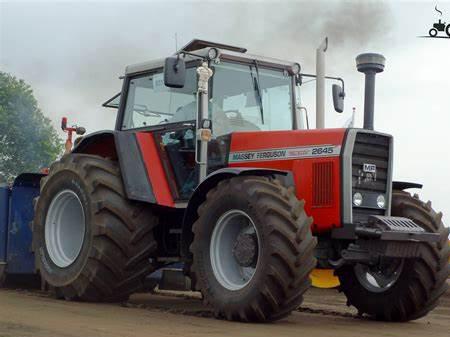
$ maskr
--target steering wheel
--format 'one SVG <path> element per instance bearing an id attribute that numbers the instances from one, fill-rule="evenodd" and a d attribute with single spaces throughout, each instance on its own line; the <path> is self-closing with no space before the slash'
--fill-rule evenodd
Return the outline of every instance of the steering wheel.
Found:
<path id="1" fill-rule="evenodd" d="M 231 110 L 226 110 L 222 112 L 226 115 L 226 117 L 229 119 L 238 119 L 243 120 L 243 118 L 242 114 L 239 110 L 233 109 L 229 109 Z M 229 114 L 233 114 L 234 112 L 236 115 L 236 117 L 230 117 Z"/>
<path id="2" fill-rule="evenodd" d="M 235 120 L 243 126 L 241 127 L 243 127 L 249 131 L 257 130 L 256 131 L 260 130 L 260 128 L 255 124 L 245 119 L 240 111 L 235 109 L 229 109 L 231 110 L 227 110 L 223 111 L 223 112 L 227 118 L 231 121 L 231 120 Z M 231 118 L 227 115 L 232 114 L 236 114 L 236 117 L 231 117 Z"/>

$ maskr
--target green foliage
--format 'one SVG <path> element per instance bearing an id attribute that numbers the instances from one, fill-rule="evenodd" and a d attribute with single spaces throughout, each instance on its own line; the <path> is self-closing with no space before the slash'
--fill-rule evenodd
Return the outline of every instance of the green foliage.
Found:
<path id="1" fill-rule="evenodd" d="M 56 130 L 52 127 L 50 119 L 46 118 L 42 113 L 33 94 L 31 87 L 22 80 L 18 80 L 14 76 L 0 71 L 0 175 L 9 181 L 22 172 L 38 172 L 41 168 L 48 167 L 62 152 L 63 147 L 61 139 L 58 136 Z"/>

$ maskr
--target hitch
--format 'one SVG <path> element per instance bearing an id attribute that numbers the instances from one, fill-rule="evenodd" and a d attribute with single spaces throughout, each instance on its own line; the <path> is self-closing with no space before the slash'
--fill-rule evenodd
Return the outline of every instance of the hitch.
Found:
<path id="1" fill-rule="evenodd" d="M 337 260 L 328 260 L 329 264 L 336 269 L 348 264 L 354 264 L 359 263 L 369 265 L 373 265 L 378 263 L 381 257 L 400 258 L 417 258 L 422 256 L 422 249 L 424 244 L 429 243 L 438 242 L 440 237 L 438 233 L 428 233 L 421 227 L 409 219 L 401 217 L 381 216 L 370 216 L 367 223 L 361 224 L 352 224 L 333 230 L 332 235 L 333 239 L 350 240 L 354 241 L 340 251 L 340 258 Z"/>
<path id="2" fill-rule="evenodd" d="M 362 248 L 357 244 L 350 243 L 348 248 L 341 251 L 341 257 L 337 260 L 328 260 L 329 264 L 335 269 L 337 269 L 345 265 L 349 264 L 353 264 L 360 263 L 368 265 L 376 265 L 379 261 L 380 255 L 374 252 L 370 252 L 369 250 Z"/>
<path id="3" fill-rule="evenodd" d="M 65 144 L 65 150 L 64 154 L 67 154 L 71 152 L 73 146 L 72 137 L 73 132 L 74 132 L 78 135 L 84 135 L 86 131 L 85 127 L 80 127 L 76 125 L 74 125 L 71 127 L 67 127 L 67 117 L 63 117 L 61 121 L 61 129 L 65 132 L 67 133 L 67 138 Z"/>

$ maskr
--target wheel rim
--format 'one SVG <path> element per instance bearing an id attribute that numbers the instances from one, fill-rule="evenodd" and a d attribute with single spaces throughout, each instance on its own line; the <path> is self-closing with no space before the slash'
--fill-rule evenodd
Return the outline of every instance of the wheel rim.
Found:
<path id="1" fill-rule="evenodd" d="M 260 237 L 257 228 L 249 215 L 242 211 L 234 209 L 226 212 L 217 221 L 212 234 L 210 244 L 210 255 L 213 273 L 217 281 L 224 287 L 229 290 L 236 291 L 245 287 L 252 279 L 258 267 L 260 258 Z M 241 252 L 253 244 L 249 244 L 249 238 L 256 238 L 253 240 L 255 246 L 250 249 L 252 253 L 243 254 L 241 259 L 236 258 L 237 250 Z M 241 243 L 246 240 L 246 244 Z"/>
<path id="2" fill-rule="evenodd" d="M 379 264 L 375 266 L 371 266 L 360 264 L 355 265 L 354 270 L 357 277 L 361 285 L 368 290 L 372 292 L 380 293 L 385 291 L 391 288 L 396 282 L 399 278 L 403 269 L 404 261 L 403 259 L 386 259 Z"/>
<path id="3" fill-rule="evenodd" d="M 77 194 L 71 190 L 66 189 L 60 192 L 52 199 L 47 214 L 45 224 L 45 240 L 47 251 L 52 262 L 60 268 L 64 268 L 69 266 L 76 260 L 79 255 L 83 245 L 86 228 L 84 210 L 81 202 Z"/>

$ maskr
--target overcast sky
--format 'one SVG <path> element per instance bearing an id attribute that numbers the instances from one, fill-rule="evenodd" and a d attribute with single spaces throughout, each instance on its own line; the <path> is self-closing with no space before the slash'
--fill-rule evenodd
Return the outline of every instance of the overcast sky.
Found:
<path id="1" fill-rule="evenodd" d="M 444 221 L 450 222 L 450 204 L 448 200 L 450 185 L 450 39 L 421 38 L 439 18 L 450 24 L 450 2 L 440 1 L 407 2 L 403 1 L 378 2 L 358 1 L 299 2 L 291 1 L 274 2 L 258 1 L 237 2 L 233 1 L 159 2 L 42 2 L 0 1 L 0 69 L 23 79 L 31 84 L 43 112 L 59 127 L 61 117 L 68 115 L 70 121 L 86 127 L 89 132 L 114 127 L 115 110 L 101 108 L 101 103 L 121 90 L 121 81 L 117 78 L 123 74 L 125 65 L 167 56 L 175 50 L 175 32 L 180 46 L 197 37 L 247 47 L 251 53 L 300 62 L 304 72 L 313 73 L 315 49 L 326 35 L 330 40 L 327 56 L 327 74 L 344 77 L 346 84 L 345 113 L 337 115 L 329 104 L 327 108 L 326 127 L 342 127 L 351 115 L 352 107 L 356 107 L 356 126 L 362 126 L 363 100 L 363 75 L 356 72 L 354 58 L 359 53 L 369 51 L 383 53 L 387 59 L 385 72 L 377 76 L 375 119 L 376 130 L 393 134 L 395 141 L 394 179 L 416 181 L 425 184 L 420 196 L 426 200 L 431 199 L 435 208 L 444 212 Z M 436 4 L 442 15 L 435 11 Z"/>

